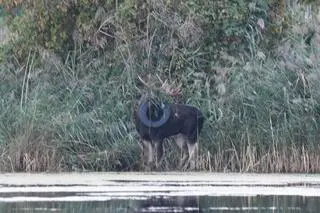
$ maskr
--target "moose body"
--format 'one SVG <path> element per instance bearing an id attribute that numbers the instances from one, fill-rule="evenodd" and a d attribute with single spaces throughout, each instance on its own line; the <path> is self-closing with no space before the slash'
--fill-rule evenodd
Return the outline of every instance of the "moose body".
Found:
<path id="1" fill-rule="evenodd" d="M 180 169 L 187 169 L 189 165 L 191 170 L 196 168 L 196 157 L 198 150 L 198 141 L 197 143 L 198 136 L 203 126 L 204 118 L 201 112 L 195 107 L 189 105 L 179 104 L 169 104 L 170 110 L 170 116 L 166 123 L 159 127 L 149 127 L 143 124 L 139 118 L 138 111 L 134 111 L 134 116 L 136 128 L 141 140 L 143 162 L 147 164 L 147 168 L 150 168 L 151 164 L 155 162 L 155 167 L 158 168 L 159 163 L 162 159 L 164 151 L 163 148 L 163 143 L 164 139 L 173 136 L 182 153 L 179 165 Z"/>

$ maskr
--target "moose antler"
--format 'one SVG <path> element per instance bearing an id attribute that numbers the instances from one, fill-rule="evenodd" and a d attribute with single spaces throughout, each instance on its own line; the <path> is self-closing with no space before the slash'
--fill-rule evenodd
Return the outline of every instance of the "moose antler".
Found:
<path id="1" fill-rule="evenodd" d="M 146 82 L 138 75 L 138 78 L 142 84 L 149 88 L 151 88 L 151 85 L 150 85 Z"/>
<path id="2" fill-rule="evenodd" d="M 182 84 L 181 83 L 177 86 L 173 85 L 176 83 L 174 82 L 170 84 L 168 83 L 167 78 L 164 82 L 158 75 L 156 75 L 158 79 L 161 83 L 161 89 L 165 91 L 168 95 L 172 96 L 176 96 L 181 95 L 182 91 L 181 86 L 182 88 Z"/>
<path id="3" fill-rule="evenodd" d="M 182 91 L 181 86 L 182 88 L 182 84 L 181 83 L 177 86 L 173 85 L 176 83 L 174 82 L 173 82 L 170 84 L 167 79 L 164 81 L 161 79 L 159 75 L 156 75 L 156 76 L 159 81 L 161 85 L 161 87 L 155 87 L 154 83 L 150 84 L 145 81 L 138 75 L 138 78 L 142 84 L 149 88 L 152 88 L 159 91 L 165 92 L 167 95 L 172 96 L 176 96 L 181 95 Z"/>

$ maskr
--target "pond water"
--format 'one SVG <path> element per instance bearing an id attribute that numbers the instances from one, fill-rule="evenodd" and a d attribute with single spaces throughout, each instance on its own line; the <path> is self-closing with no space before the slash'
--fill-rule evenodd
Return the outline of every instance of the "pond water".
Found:
<path id="1" fill-rule="evenodd" d="M 106 212 L 117 213 L 163 213 L 184 212 L 188 213 L 205 212 L 320 212 L 320 175 L 278 175 L 219 173 L 117 173 L 65 173 L 61 174 L 0 174 L 0 212 L 75 212 L 79 213 L 83 212 L 98 213 Z"/>
<path id="2" fill-rule="evenodd" d="M 313 212 L 318 213 L 320 209 L 320 199 L 316 197 L 286 196 L 264 196 L 244 197 L 224 196 L 220 197 L 206 196 L 183 196 L 173 197 L 155 196 L 144 200 L 130 199 L 119 199 L 103 201 L 90 201 L 72 202 L 54 201 L 38 202 L 34 201 L 30 202 L 12 202 L 8 203 L 4 202 L 0 203 L 0 212 L 60 212 L 95 213 L 101 213 L 110 212 L 119 213 L 162 213 L 183 212 L 187 213 L 210 212 L 214 213 L 221 212 Z"/>

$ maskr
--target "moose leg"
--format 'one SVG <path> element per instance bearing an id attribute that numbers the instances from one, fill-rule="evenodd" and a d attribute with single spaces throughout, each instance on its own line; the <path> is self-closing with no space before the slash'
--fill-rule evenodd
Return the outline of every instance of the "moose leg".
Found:
<path id="1" fill-rule="evenodd" d="M 154 141 L 152 145 L 153 145 L 153 148 L 155 156 L 155 165 L 156 169 L 158 169 L 161 161 L 163 157 L 163 151 L 164 153 L 163 146 L 163 141 Z"/>
<path id="2" fill-rule="evenodd" d="M 185 163 L 189 156 L 188 153 L 188 149 L 186 141 L 186 137 L 184 136 L 185 135 L 179 134 L 175 137 L 175 141 L 178 146 L 179 147 L 181 152 L 180 156 L 180 160 L 179 163 L 178 168 L 181 169 L 183 168 Z"/>
<path id="3" fill-rule="evenodd" d="M 142 158 L 143 166 L 146 170 L 150 170 L 151 169 L 150 166 L 152 164 L 153 160 L 153 153 L 152 144 L 151 142 L 146 140 L 142 140 L 141 146 L 142 150 Z"/>
<path id="4" fill-rule="evenodd" d="M 196 169 L 196 165 L 198 158 L 198 143 L 196 142 L 192 142 L 188 141 L 187 144 L 188 148 L 189 156 L 188 160 L 186 164 L 186 168 L 190 163 L 190 165 L 189 169 L 191 170 L 195 170 Z"/>

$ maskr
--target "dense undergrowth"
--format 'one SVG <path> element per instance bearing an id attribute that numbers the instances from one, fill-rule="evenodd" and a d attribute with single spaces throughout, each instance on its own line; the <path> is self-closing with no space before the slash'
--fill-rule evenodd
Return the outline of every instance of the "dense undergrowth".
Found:
<path id="1" fill-rule="evenodd" d="M 294 5 L 289 12 L 277 17 L 272 10 L 279 7 L 258 1 L 174 1 L 115 1 L 96 2 L 92 1 L 71 1 L 49 1 L 50 14 L 41 3 L 35 5 L 27 4 L 22 15 L 10 16 L 8 23 L 12 33 L 9 40 L 0 49 L 0 171 L 124 171 L 140 169 L 140 150 L 132 121 L 132 112 L 140 93 L 152 92 L 170 101 L 192 104 L 200 108 L 207 119 L 199 140 L 200 146 L 199 169 L 213 171 L 270 172 L 320 172 L 319 141 L 320 90 L 319 55 L 320 37 L 315 19 L 304 19 L 303 7 Z M 179 155 L 173 143 L 167 142 L 166 155 L 163 170 L 175 170 Z M 314 33 L 309 44 L 304 41 L 309 29 L 313 29 Z M 150 86 L 142 85 L 140 78 Z"/>

